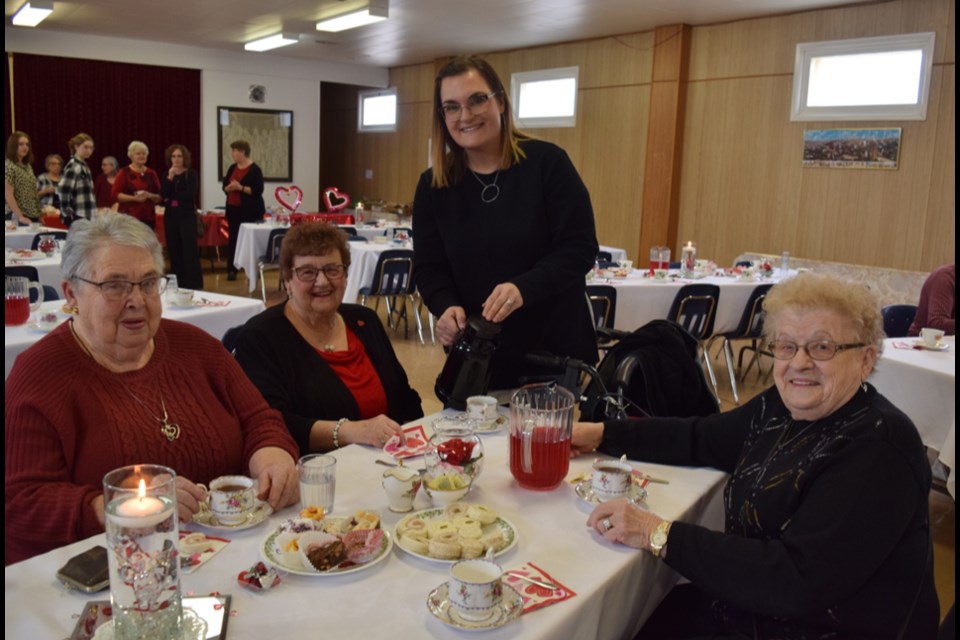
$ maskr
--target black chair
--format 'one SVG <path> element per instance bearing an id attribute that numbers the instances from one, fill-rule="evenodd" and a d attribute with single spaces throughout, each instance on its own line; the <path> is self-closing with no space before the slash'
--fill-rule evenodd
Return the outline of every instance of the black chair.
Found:
<path id="1" fill-rule="evenodd" d="M 915 317 L 917 310 L 917 305 L 901 304 L 895 305 L 887 305 L 882 308 L 882 313 L 884 332 L 888 338 L 899 338 L 906 337 L 909 329 Z"/>
<path id="2" fill-rule="evenodd" d="M 676 323 L 697 339 L 702 361 L 706 366 L 715 395 L 719 398 L 716 377 L 704 343 L 712 336 L 716 310 L 719 302 L 720 290 L 718 286 L 706 284 L 690 284 L 681 287 L 675 297 L 668 314 L 667 319 Z"/>
<path id="3" fill-rule="evenodd" d="M 397 226 L 392 229 L 392 238 L 396 239 L 399 233 L 406 233 L 407 240 L 413 240 L 413 232 L 412 227 L 401 226 Z"/>
<path id="4" fill-rule="evenodd" d="M 279 269 L 279 259 L 282 241 L 289 229 L 283 228 L 271 229 L 268 239 L 266 253 L 260 257 L 258 264 L 260 282 L 263 302 L 266 304 L 266 297 L 264 275 L 264 271 L 268 269 Z M 278 284 L 278 290 L 281 285 Z"/>
<path id="5" fill-rule="evenodd" d="M 55 287 L 48 285 L 42 285 L 44 296 L 44 301 L 59 300 L 60 298 L 59 293 Z"/>
<path id="6" fill-rule="evenodd" d="M 239 336 L 244 326 L 243 324 L 229 328 L 224 334 L 221 341 L 224 347 L 232 354 L 234 354 L 238 343 Z"/>
<path id="7" fill-rule="evenodd" d="M 368 238 L 363 236 L 355 235 L 349 235 L 347 239 L 349 243 L 350 242 L 359 242 L 363 243 L 368 242 Z"/>
<path id="8" fill-rule="evenodd" d="M 377 311 L 380 298 L 386 299 L 388 326 L 397 332 L 401 318 L 405 327 L 405 338 L 408 332 L 406 303 L 408 299 L 413 310 L 421 343 L 424 343 L 422 325 L 415 297 L 415 286 L 413 282 L 413 251 L 408 249 L 395 249 L 385 250 L 379 256 L 371 285 L 360 288 L 360 304 L 365 305 L 367 297 L 376 297 L 375 308 Z"/>
<path id="9" fill-rule="evenodd" d="M 352 226 L 340 226 L 339 228 L 349 236 L 348 240 L 358 235 L 356 228 Z"/>
<path id="10" fill-rule="evenodd" d="M 608 251 L 598 251 L 596 259 L 597 262 L 613 262 L 612 253 Z"/>
<path id="11" fill-rule="evenodd" d="M 67 237 L 67 231 L 53 231 L 41 233 L 36 234 L 33 239 L 31 245 L 31 250 L 37 250 L 38 248 L 41 237 L 47 235 L 53 236 L 55 240 L 60 240 L 65 241 Z"/>
<path id="12" fill-rule="evenodd" d="M 738 371 L 741 365 L 744 351 L 751 350 L 755 353 L 747 369 L 756 361 L 759 366 L 759 356 L 762 351 L 759 343 L 762 327 L 762 308 L 763 302 L 773 284 L 759 284 L 752 292 L 746 303 L 737 328 L 729 332 L 714 335 L 707 344 L 707 353 L 715 340 L 722 339 L 722 348 L 726 363 L 735 404 L 740 404 L 736 384 L 736 377 L 733 366 L 733 357 L 731 345 L 732 340 L 752 340 L 751 345 L 744 346 L 740 351 L 738 363 Z"/>
<path id="13" fill-rule="evenodd" d="M 617 292 L 615 287 L 610 285 L 588 285 L 586 289 L 596 329 L 611 329 L 614 325 L 616 309 L 616 302 Z"/>
<path id="14" fill-rule="evenodd" d="M 679 262 L 670 262 L 669 265 L 669 269 L 673 270 L 677 270 L 681 269 L 683 263 Z"/>

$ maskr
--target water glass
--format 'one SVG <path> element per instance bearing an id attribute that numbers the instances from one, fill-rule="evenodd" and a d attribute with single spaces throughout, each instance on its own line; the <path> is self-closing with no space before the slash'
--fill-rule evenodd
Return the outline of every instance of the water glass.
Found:
<path id="1" fill-rule="evenodd" d="M 169 274 L 166 276 L 167 280 L 167 285 L 165 291 L 165 300 L 169 303 L 175 303 L 177 294 L 179 290 L 177 276 L 174 274 Z"/>
<path id="2" fill-rule="evenodd" d="M 325 513 L 329 514 L 333 511 L 336 482 L 336 460 L 333 456 L 326 454 L 310 454 L 300 458 L 297 465 L 300 485 L 301 503 L 302 507 L 318 506 L 323 508 Z"/>

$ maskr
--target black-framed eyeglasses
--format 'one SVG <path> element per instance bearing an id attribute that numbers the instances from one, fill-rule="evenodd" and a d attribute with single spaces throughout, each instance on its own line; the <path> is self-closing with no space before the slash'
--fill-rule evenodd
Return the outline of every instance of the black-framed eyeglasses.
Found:
<path id="1" fill-rule="evenodd" d="M 446 121 L 454 121 L 459 119 L 462 110 L 464 106 L 468 108 L 472 114 L 482 114 L 490 104 L 490 99 L 499 94 L 499 90 L 487 94 L 481 93 L 475 93 L 468 98 L 465 105 L 456 102 L 450 101 L 442 103 L 440 110 Z"/>
<path id="2" fill-rule="evenodd" d="M 98 282 L 93 281 L 74 275 L 72 279 L 98 287 L 104 298 L 113 301 L 118 301 L 124 299 L 131 294 L 135 286 L 139 287 L 142 295 L 147 296 L 160 295 L 166 288 L 168 280 L 165 276 L 150 276 L 138 282 L 134 282 L 126 280 L 109 280 Z"/>
<path id="3" fill-rule="evenodd" d="M 839 344 L 831 340 L 810 341 L 803 345 L 799 345 L 793 341 L 783 340 L 773 340 L 768 343 L 768 349 L 777 360 L 792 360 L 801 347 L 811 359 L 819 361 L 830 360 L 838 353 L 846 350 L 865 347 L 866 343 L 855 343 Z"/>
<path id="4" fill-rule="evenodd" d="M 312 283 L 317 280 L 320 272 L 322 272 L 328 281 L 334 281 L 342 279 L 346 274 L 346 266 L 343 264 L 329 264 L 322 267 L 308 266 L 304 266 L 292 269 L 299 281 L 306 283 Z"/>

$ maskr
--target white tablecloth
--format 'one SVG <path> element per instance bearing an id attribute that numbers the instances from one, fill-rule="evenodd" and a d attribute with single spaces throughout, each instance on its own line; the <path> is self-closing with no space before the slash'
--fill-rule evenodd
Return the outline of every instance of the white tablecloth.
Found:
<path id="1" fill-rule="evenodd" d="M 351 262 L 343 303 L 354 303 L 359 302 L 359 289 L 371 285 L 379 256 L 388 249 L 411 249 L 411 243 L 396 243 L 350 242 Z"/>
<path id="2" fill-rule="evenodd" d="M 37 260 L 5 262 L 5 266 L 31 266 L 37 268 L 40 284 L 51 286 L 57 290 L 58 295 L 62 297 L 61 284 L 61 254 L 58 252 L 51 257 L 47 257 Z"/>
<path id="3" fill-rule="evenodd" d="M 915 342 L 915 338 L 885 339 L 884 351 L 869 381 L 885 396 L 914 422 L 926 446 L 939 452 L 939 460 L 949 468 L 947 487 L 950 494 L 955 497 L 955 336 L 944 339 L 950 346 L 947 351 L 937 351 L 897 348 L 893 344 L 903 345 Z"/>
<path id="4" fill-rule="evenodd" d="M 30 249 L 35 236 L 42 233 L 48 233 L 56 231 L 63 231 L 63 229 L 57 229 L 46 227 L 42 227 L 38 230 L 32 230 L 27 226 L 21 226 L 15 231 L 5 231 L 5 247 L 12 249 Z"/>
<path id="5" fill-rule="evenodd" d="M 200 291 L 196 295 L 196 300 L 208 300 L 212 302 L 229 301 L 227 306 L 196 306 L 188 308 L 173 307 L 164 302 L 163 317 L 188 323 L 200 328 L 219 340 L 229 328 L 245 323 L 249 318 L 264 310 L 264 306 L 261 300 Z M 9 374 L 16 357 L 30 346 L 45 336 L 45 332 L 33 327 L 37 314 L 33 314 L 27 324 L 13 327 L 5 325 L 5 379 Z M 43 303 L 40 312 L 58 312 L 61 317 L 66 317 L 61 311 L 63 300 Z"/>
<path id="6" fill-rule="evenodd" d="M 775 283 L 780 280 L 779 275 L 768 279 L 746 281 L 731 277 L 708 277 L 696 280 L 672 279 L 661 281 L 645 276 L 646 270 L 636 269 L 626 278 L 595 278 L 586 284 L 611 284 L 617 289 L 616 312 L 614 326 L 618 330 L 633 331 L 653 320 L 666 318 L 675 297 L 680 288 L 687 284 L 713 284 L 721 287 L 714 328 L 714 333 L 722 333 L 736 329 L 749 296 L 755 287 L 764 283 Z"/>
<path id="7" fill-rule="evenodd" d="M 497 560 L 507 570 L 531 561 L 578 594 L 573 598 L 530 613 L 497 630 L 482 633 L 483 639 L 630 639 L 677 579 L 676 573 L 650 554 L 607 542 L 584 525 L 591 509 L 579 500 L 568 482 L 552 492 L 530 492 L 515 486 L 507 466 L 507 435 L 500 433 L 483 436 L 486 460 L 477 485 L 466 501 L 488 505 L 518 528 L 518 545 Z M 356 638 L 452 638 L 467 637 L 435 620 L 426 608 L 427 593 L 448 579 L 448 564 L 421 560 L 395 548 L 391 557 L 367 570 L 342 576 L 312 577 L 288 575 L 275 590 L 259 595 L 237 586 L 236 575 L 261 559 L 260 543 L 283 519 L 295 516 L 298 508 L 288 508 L 259 527 L 239 532 L 212 532 L 233 540 L 225 549 L 194 573 L 182 577 L 182 591 L 203 595 L 215 591 L 232 594 L 236 615 L 229 618 L 228 637 L 232 640 L 305 637 Z M 68 558 L 104 540 L 101 535 L 5 568 L 5 631 L 10 638 L 62 638 L 68 636 L 85 601 L 107 597 L 107 592 L 91 596 L 58 587 L 53 574 Z M 663 517 L 702 523 L 717 529 L 722 528 L 722 485 L 726 475 L 714 470 L 681 468 L 637 463 L 638 468 L 670 481 L 668 485 L 650 485 L 649 507 Z M 345 515 L 360 509 L 379 509 L 384 527 L 392 532 L 401 515 L 388 512 L 381 481 L 384 468 L 373 463 L 383 453 L 353 445 L 338 451 L 335 515 Z M 584 457 L 571 461 L 571 476 L 589 468 L 592 459 Z M 430 507 L 422 491 L 416 498 L 416 509 Z"/>

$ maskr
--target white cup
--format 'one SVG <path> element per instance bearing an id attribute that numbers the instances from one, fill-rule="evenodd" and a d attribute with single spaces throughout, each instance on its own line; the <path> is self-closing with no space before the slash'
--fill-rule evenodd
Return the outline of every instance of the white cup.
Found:
<path id="1" fill-rule="evenodd" d="M 497 419 L 498 415 L 497 408 L 497 399 L 491 396 L 472 396 L 467 398 L 466 411 L 468 418 L 479 421 L 481 423 L 489 423 Z"/>
<path id="2" fill-rule="evenodd" d="M 606 500 L 624 496 L 630 487 L 632 467 L 625 462 L 614 460 L 597 460 L 593 465 L 593 471 L 591 477 L 591 486 L 593 493 L 601 499 Z"/>
<path id="3" fill-rule="evenodd" d="M 329 514 L 333 511 L 336 485 L 336 458 L 326 454 L 310 454 L 300 458 L 297 464 L 300 486 L 300 495 L 302 507 L 318 506 L 323 508 L 325 513 Z"/>
<path id="4" fill-rule="evenodd" d="M 502 568 L 490 559 L 472 559 L 458 561 L 450 568 L 450 579 L 448 587 L 448 598 L 451 606 L 458 615 L 464 619 L 472 621 L 484 620 L 492 616 L 500 605 L 502 594 Z"/>
<path id="5" fill-rule="evenodd" d="M 654 272 L 654 276 L 656 280 L 660 280 L 662 281 L 667 279 L 669 271 L 665 269 L 655 269 Z"/>
<path id="6" fill-rule="evenodd" d="M 922 328 L 920 331 L 920 336 L 925 346 L 931 348 L 938 348 L 945 334 L 944 330 L 933 328 Z"/>
<path id="7" fill-rule="evenodd" d="M 194 291 L 192 290 L 180 288 L 174 293 L 174 301 L 177 306 L 186 307 L 193 305 Z"/>
<path id="8" fill-rule="evenodd" d="M 633 260 L 618 260 L 618 265 L 621 269 L 625 269 L 628 273 L 632 270 L 633 264 Z"/>
<path id="9" fill-rule="evenodd" d="M 254 481 L 250 477 L 235 475 L 219 477 L 211 481 L 208 491 L 208 505 L 211 512 L 220 523 L 230 525 L 244 522 L 256 503 L 256 490 Z"/>

